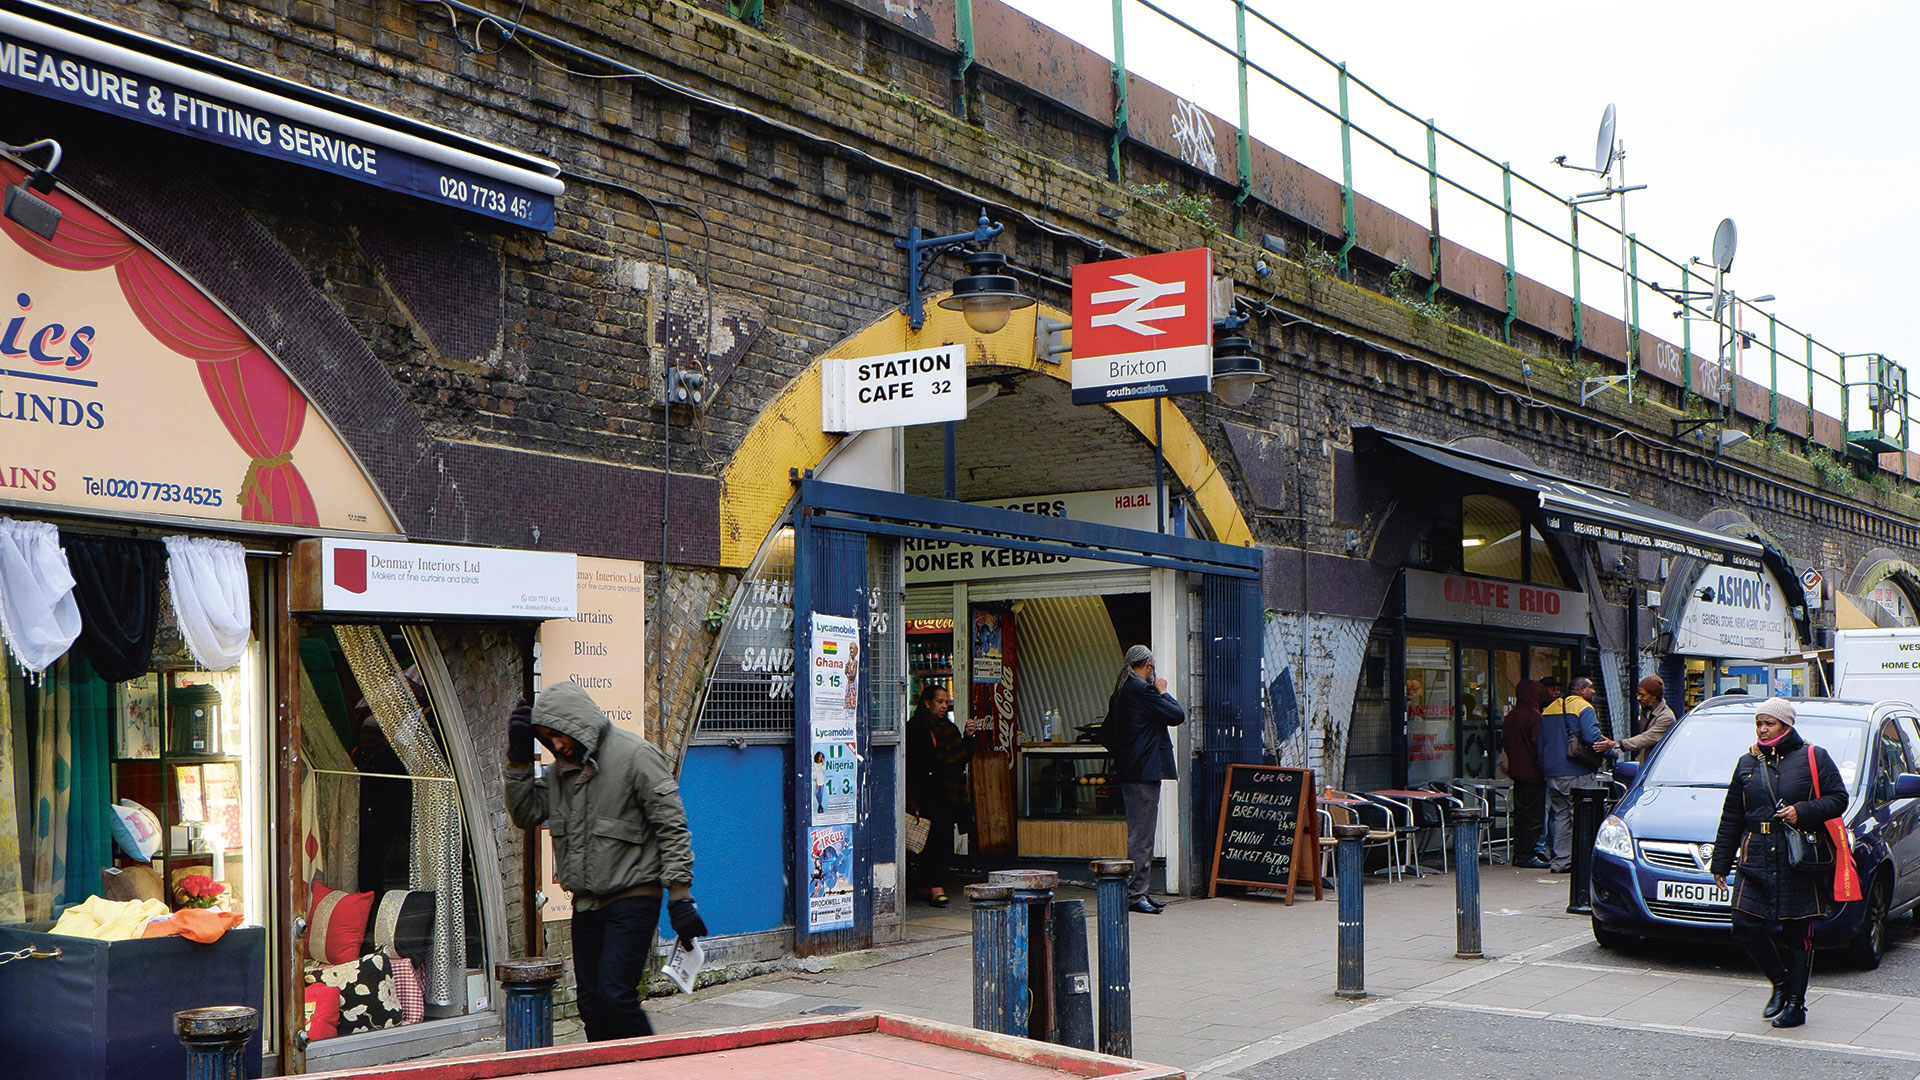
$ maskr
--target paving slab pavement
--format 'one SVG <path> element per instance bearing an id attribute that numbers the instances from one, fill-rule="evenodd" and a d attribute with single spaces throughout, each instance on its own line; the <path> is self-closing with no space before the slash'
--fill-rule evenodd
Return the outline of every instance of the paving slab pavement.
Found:
<path id="1" fill-rule="evenodd" d="M 1185 1068 L 1192 1077 L 1249 1080 L 1278 1076 L 1397 1077 L 1419 1075 L 1373 1047 L 1458 1029 L 1460 1046 L 1479 1038 L 1482 1049 L 1462 1054 L 1495 1074 L 1552 1076 L 1556 1055 L 1587 1062 L 1582 1077 L 1599 1076 L 1588 1053 L 1620 1046 L 1621 1076 L 1648 1074 L 1624 1068 L 1634 1062 L 1711 1069 L 1716 1076 L 1743 1077 L 1768 1047 L 1792 1047 L 1808 1065 L 1765 1075 L 1920 1076 L 1920 939 L 1907 930 L 1897 934 L 1882 973 L 1850 972 L 1817 963 L 1807 1027 L 1777 1033 L 1758 1016 L 1768 988 L 1733 949 L 1652 947 L 1620 954 L 1594 946 L 1586 917 L 1566 914 L 1567 877 L 1538 871 L 1482 866 L 1483 960 L 1456 960 L 1453 878 L 1436 874 L 1403 882 L 1369 882 L 1365 890 L 1366 1000 L 1335 998 L 1337 902 L 1240 896 L 1173 902 L 1162 916 L 1131 915 L 1135 1057 Z M 971 1023 L 969 914 L 958 903 L 953 909 L 910 908 L 910 956 L 840 959 L 838 970 L 778 973 L 648 1003 L 657 1029 L 671 1032 L 873 1007 L 961 1025 Z"/>

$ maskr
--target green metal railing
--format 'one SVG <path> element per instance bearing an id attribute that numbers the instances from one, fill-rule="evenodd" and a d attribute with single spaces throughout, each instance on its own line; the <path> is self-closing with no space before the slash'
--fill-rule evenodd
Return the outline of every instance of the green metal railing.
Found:
<path id="1" fill-rule="evenodd" d="M 1505 246 L 1503 338 L 1511 343 L 1513 323 L 1520 320 L 1520 239 L 1566 250 L 1560 258 L 1539 263 L 1569 266 L 1570 274 L 1545 269 L 1542 284 L 1563 280 L 1572 304 L 1571 357 L 1595 349 L 1593 313 L 1606 310 L 1582 294 L 1582 264 L 1622 278 L 1622 359 L 1635 375 L 1643 359 L 1642 294 L 1672 307 L 1681 321 L 1679 352 L 1661 340 L 1653 362 L 1677 377 L 1687 401 L 1696 396 L 1726 403 L 1729 424 L 1737 417 L 1739 379 L 1755 382 L 1757 362 L 1747 364 L 1741 354 L 1760 347 L 1757 336 L 1743 329 L 1747 319 L 1765 319 L 1766 428 L 1779 427 L 1783 397 L 1791 408 L 1803 408 L 1811 440 L 1816 409 L 1838 417 L 1849 441 L 1870 449 L 1905 448 L 1913 395 L 1903 390 L 1893 407 L 1875 411 L 1877 427 L 1857 431 L 1849 424 L 1857 406 L 1888 405 L 1875 382 L 1888 361 L 1877 354 L 1845 354 L 1730 293 L 1724 312 L 1715 312 L 1712 300 L 1686 295 L 1701 283 L 1693 260 L 1669 257 L 1563 195 L 1473 147 L 1396 103 L 1245 0 L 1180 0 L 1176 14 L 1171 0 L 1112 0 L 1113 75 L 1116 105 L 1109 159 L 1110 176 L 1119 180 L 1129 118 L 1125 45 L 1128 7 L 1141 9 L 1217 50 L 1234 65 L 1240 127 L 1236 136 L 1240 183 L 1235 205 L 1246 202 L 1253 190 L 1250 119 L 1258 116 L 1250 95 L 1249 75 L 1259 75 L 1257 86 L 1278 90 L 1337 125 L 1341 192 L 1339 273 L 1348 277 L 1353 250 L 1361 246 L 1356 223 L 1355 138 L 1394 164 L 1416 171 L 1425 184 L 1428 207 L 1428 300 L 1441 290 L 1442 192 L 1467 212 L 1497 214 Z M 1380 109 L 1387 123 L 1411 122 L 1425 151 L 1420 158 L 1400 149 L 1383 129 L 1356 119 L 1355 93 L 1361 103 Z M 1484 192 L 1458 170 L 1441 168 L 1442 150 L 1473 168 L 1499 172 L 1498 194 Z M 1696 357 L 1693 351 L 1693 324 L 1696 320 L 1714 326 L 1716 357 Z M 1199 28 L 1200 20 L 1229 13 L 1234 21 L 1231 41 Z M 1870 356 L 1867 381 L 1847 381 L 1847 360 Z M 1331 104 L 1303 87 L 1315 77 L 1331 78 L 1334 91 Z M 1289 128 L 1285 139 L 1267 140 L 1275 149 L 1299 153 L 1303 136 Z M 1276 46 L 1268 55 L 1249 42 L 1249 24 Z M 1611 242 L 1613 253 L 1582 244 L 1582 232 Z M 1565 233 L 1548 221 L 1566 213 Z M 1032 14 L 1046 22 L 1047 7 L 1037 6 Z M 1305 56 L 1280 56 L 1290 46 Z M 1796 399 L 1803 373 L 1805 399 Z M 1550 216 L 1532 208 L 1557 207 Z M 1382 176 L 1383 188 L 1399 180 Z"/>

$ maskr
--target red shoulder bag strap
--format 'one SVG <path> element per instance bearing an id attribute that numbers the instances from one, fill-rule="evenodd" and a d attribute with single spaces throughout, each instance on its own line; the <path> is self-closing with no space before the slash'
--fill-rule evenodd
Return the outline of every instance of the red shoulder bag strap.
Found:
<path id="1" fill-rule="evenodd" d="M 1813 744 L 1807 743 L 1806 748 L 1809 768 L 1812 784 L 1812 794 L 1815 799 L 1821 798 L 1821 794 Z"/>

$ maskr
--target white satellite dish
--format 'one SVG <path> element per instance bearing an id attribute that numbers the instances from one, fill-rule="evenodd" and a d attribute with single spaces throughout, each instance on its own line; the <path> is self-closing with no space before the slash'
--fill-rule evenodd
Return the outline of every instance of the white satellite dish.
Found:
<path id="1" fill-rule="evenodd" d="M 1616 106 L 1610 103 L 1605 110 L 1599 127 L 1597 139 L 1594 171 L 1604 175 L 1609 171 L 1616 157 Z"/>
<path id="2" fill-rule="evenodd" d="M 1723 273 L 1730 271 L 1737 250 L 1737 229 L 1732 218 L 1725 218 L 1717 227 L 1713 243 L 1712 255 L 1714 265 Z"/>

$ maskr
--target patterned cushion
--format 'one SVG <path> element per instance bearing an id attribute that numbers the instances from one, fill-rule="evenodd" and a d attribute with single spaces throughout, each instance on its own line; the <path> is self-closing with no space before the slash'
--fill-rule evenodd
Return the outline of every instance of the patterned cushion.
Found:
<path id="1" fill-rule="evenodd" d="M 350 962 L 318 969 L 317 982 L 338 989 L 341 997 L 339 1033 L 345 1035 L 391 1027 L 403 1023 L 405 1018 L 395 987 L 390 958 L 382 953 L 373 953 Z"/>
<path id="2" fill-rule="evenodd" d="M 392 961 L 393 977 L 396 994 L 402 1010 L 404 1023 L 413 1024 L 421 1022 L 424 1018 L 424 999 L 419 972 L 411 961 L 403 957 L 394 957 Z"/>
<path id="3" fill-rule="evenodd" d="M 373 892 L 347 893 L 331 889 L 321 882 L 315 881 L 312 887 L 312 902 L 307 933 L 307 955 L 314 960 L 330 964 L 346 963 L 363 954 L 374 898 Z"/>
<path id="4" fill-rule="evenodd" d="M 124 799 L 112 805 L 109 823 L 113 839 L 128 857 L 143 862 L 150 862 L 160 843 L 160 821 L 152 810 L 131 799 Z"/>
<path id="5" fill-rule="evenodd" d="M 412 961 L 416 968 L 424 969 L 432 959 L 435 910 L 433 891 L 390 890 L 382 895 L 368 924 L 368 935 L 362 953 L 384 950 Z"/>

